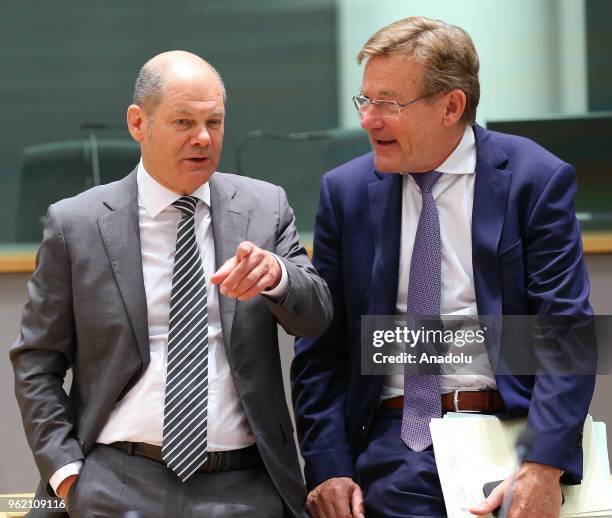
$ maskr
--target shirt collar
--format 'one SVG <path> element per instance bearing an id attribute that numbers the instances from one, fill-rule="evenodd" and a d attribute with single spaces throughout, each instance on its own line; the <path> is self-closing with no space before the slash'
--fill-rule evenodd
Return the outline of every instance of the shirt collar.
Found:
<path id="1" fill-rule="evenodd" d="M 137 172 L 138 198 L 140 203 L 145 209 L 151 218 L 156 218 L 159 214 L 182 196 L 170 190 L 162 185 L 153 178 L 144 167 L 141 159 L 138 165 Z M 208 182 L 205 182 L 190 195 L 196 197 L 210 207 L 210 187 Z"/>
<path id="2" fill-rule="evenodd" d="M 451 174 L 474 174 L 476 165 L 476 146 L 474 132 L 471 125 L 466 125 L 463 135 L 458 145 L 442 164 L 434 170 L 444 173 Z"/>

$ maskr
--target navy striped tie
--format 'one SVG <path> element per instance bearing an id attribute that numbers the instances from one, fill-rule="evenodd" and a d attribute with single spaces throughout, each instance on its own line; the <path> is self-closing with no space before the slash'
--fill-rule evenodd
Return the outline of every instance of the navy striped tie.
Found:
<path id="1" fill-rule="evenodd" d="M 182 212 L 177 234 L 170 307 L 163 433 L 162 456 L 167 465 L 184 482 L 207 460 L 208 341 L 207 298 L 205 276 L 195 234 L 194 219 L 197 197 L 183 196 L 172 204 Z"/>

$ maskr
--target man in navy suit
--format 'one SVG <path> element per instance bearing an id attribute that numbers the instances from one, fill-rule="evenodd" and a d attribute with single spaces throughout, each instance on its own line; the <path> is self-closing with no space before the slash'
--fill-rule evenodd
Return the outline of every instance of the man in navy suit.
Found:
<path id="1" fill-rule="evenodd" d="M 392 315 L 432 307 L 442 315 L 591 315 L 588 280 L 582 254 L 580 233 L 573 206 L 576 184 L 574 168 L 525 138 L 490 132 L 474 123 L 479 99 L 478 58 L 471 37 L 460 28 L 421 17 L 397 21 L 374 34 L 358 54 L 358 62 L 366 61 L 361 92 L 353 99 L 374 151 L 328 172 L 323 178 L 314 239 L 314 264 L 331 289 L 335 305 L 334 320 L 324 337 L 298 339 L 291 373 L 295 410 L 309 493 L 307 508 L 314 517 L 364 516 L 373 517 L 442 516 L 445 508 L 427 424 L 436 415 L 421 411 L 414 394 L 422 394 L 438 411 L 463 410 L 511 416 L 526 416 L 536 439 L 518 474 L 509 517 L 558 517 L 561 505 L 560 476 L 565 483 L 579 483 L 582 475 L 581 430 L 594 388 L 594 376 L 499 375 L 486 360 L 485 368 L 470 376 L 435 375 L 439 388 L 405 390 L 407 380 L 403 375 L 362 376 L 360 327 L 362 315 Z M 500 505 L 510 485 L 507 479 L 481 504 L 474 503 L 471 513 L 484 515 Z M 556 336 L 561 351 L 568 344 Z M 420 414 L 410 422 L 410 412 Z"/>

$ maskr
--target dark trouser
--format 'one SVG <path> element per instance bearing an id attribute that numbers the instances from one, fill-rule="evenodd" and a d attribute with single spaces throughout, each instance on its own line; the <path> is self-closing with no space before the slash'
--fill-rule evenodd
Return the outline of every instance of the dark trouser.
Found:
<path id="1" fill-rule="evenodd" d="M 130 455 L 114 448 L 103 445 L 96 445 L 86 459 L 79 476 L 78 482 L 71 489 L 68 499 L 68 511 L 71 517 L 96 518 L 162 518 L 221 517 L 225 518 L 252 517 L 280 518 L 284 516 L 283 503 L 263 466 L 259 468 L 211 473 L 196 473 L 183 483 L 164 464 L 136 455 Z"/>
<path id="2" fill-rule="evenodd" d="M 357 459 L 356 468 L 357 481 L 364 492 L 367 518 L 384 518 L 441 517 L 446 516 L 442 491 L 436 467 L 434 454 L 431 448 L 423 452 L 413 452 L 400 439 L 402 410 L 379 409 L 374 417 L 365 449 Z"/>

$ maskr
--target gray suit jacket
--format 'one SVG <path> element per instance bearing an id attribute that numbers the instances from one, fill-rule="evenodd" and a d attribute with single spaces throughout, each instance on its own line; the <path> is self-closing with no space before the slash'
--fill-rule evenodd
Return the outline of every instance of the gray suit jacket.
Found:
<path id="1" fill-rule="evenodd" d="M 9 352 L 15 371 L 15 388 L 27 438 L 42 478 L 38 493 L 42 498 L 53 494 L 47 480 L 59 467 L 88 456 L 115 403 L 134 385 L 149 364 L 148 325 L 140 246 L 136 170 L 122 180 L 90 190 L 50 206 L 35 271 L 27 286 L 28 300 L 23 313 L 20 336 Z M 217 268 L 235 254 L 237 245 L 245 239 L 282 257 L 290 280 L 287 294 L 278 304 L 262 296 L 243 302 L 220 295 L 219 300 L 225 350 L 241 402 L 268 473 L 292 514 L 299 515 L 304 507 L 305 492 L 293 439 L 293 429 L 284 396 L 278 347 L 277 321 L 292 335 L 321 335 L 333 316 L 331 298 L 325 282 L 319 278 L 298 241 L 292 213 L 283 190 L 270 184 L 239 176 L 217 173 L 210 180 L 212 216 Z M 69 397 L 61 387 L 68 368 L 74 373 Z"/>

